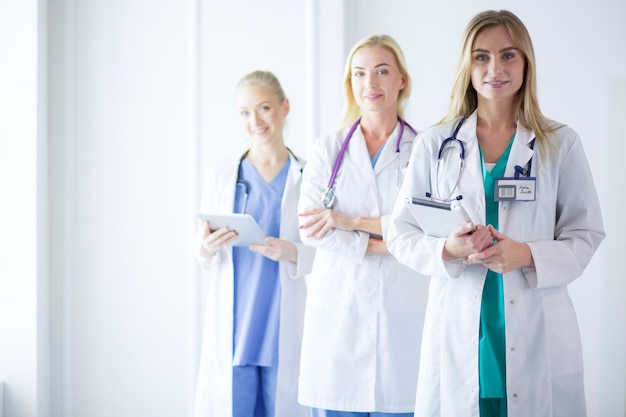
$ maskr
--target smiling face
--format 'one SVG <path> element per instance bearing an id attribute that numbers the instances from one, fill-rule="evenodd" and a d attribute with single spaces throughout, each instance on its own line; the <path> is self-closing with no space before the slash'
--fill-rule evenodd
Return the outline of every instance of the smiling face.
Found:
<path id="1" fill-rule="evenodd" d="M 351 64 L 352 71 L 351 82 L 354 99 L 363 112 L 372 111 L 391 111 L 396 112 L 399 91 L 405 86 L 406 80 L 398 67 L 394 54 L 388 48 L 372 46 L 359 49 L 353 56 Z"/>
<path id="2" fill-rule="evenodd" d="M 512 103 L 524 80 L 525 58 L 523 54 L 514 44 L 510 35 L 505 26 L 497 25 L 482 29 L 475 38 L 472 49 L 471 82 L 478 95 L 479 102 L 483 100 L 504 101 Z"/>
<path id="3" fill-rule="evenodd" d="M 242 125 L 252 140 L 260 144 L 266 144 L 278 140 L 282 140 L 283 129 L 285 124 L 285 119 L 289 111 L 289 103 L 287 99 L 281 100 L 269 86 L 261 84 L 250 84 L 240 88 L 237 95 L 237 104 Z"/>

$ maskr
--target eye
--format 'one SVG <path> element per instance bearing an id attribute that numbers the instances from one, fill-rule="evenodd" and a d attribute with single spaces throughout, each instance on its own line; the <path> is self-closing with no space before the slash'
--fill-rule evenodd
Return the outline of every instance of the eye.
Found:
<path id="1" fill-rule="evenodd" d="M 352 75 L 354 77 L 360 77 L 364 76 L 364 72 L 362 71 L 354 71 Z"/>
<path id="2" fill-rule="evenodd" d="M 267 105 L 265 105 L 261 107 L 260 106 L 259 111 L 261 113 L 266 113 L 270 111 L 270 107 Z"/>
<path id="3" fill-rule="evenodd" d="M 511 52 L 508 52 L 503 54 L 503 59 L 508 60 L 514 59 L 516 56 L 515 54 Z"/>
<path id="4" fill-rule="evenodd" d="M 380 69 L 375 73 L 378 75 L 384 75 L 388 74 L 389 71 L 386 69 Z"/>
<path id="5" fill-rule="evenodd" d="M 249 112 L 246 110 L 241 110 L 240 112 L 240 116 L 243 117 L 247 117 L 249 116 Z"/>
<path id="6" fill-rule="evenodd" d="M 489 60 L 489 56 L 486 54 L 478 54 L 473 58 L 477 61 L 481 61 L 481 62 Z"/>

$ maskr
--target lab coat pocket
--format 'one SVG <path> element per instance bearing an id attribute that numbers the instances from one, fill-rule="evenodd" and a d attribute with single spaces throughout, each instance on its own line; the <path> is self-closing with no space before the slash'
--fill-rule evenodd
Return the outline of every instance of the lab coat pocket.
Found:
<path id="1" fill-rule="evenodd" d="M 555 377 L 582 372 L 582 354 L 579 329 L 576 314 L 570 298 L 566 292 L 559 292 L 544 296 L 544 305 L 546 309 L 551 359 L 551 369 L 552 377 Z"/>

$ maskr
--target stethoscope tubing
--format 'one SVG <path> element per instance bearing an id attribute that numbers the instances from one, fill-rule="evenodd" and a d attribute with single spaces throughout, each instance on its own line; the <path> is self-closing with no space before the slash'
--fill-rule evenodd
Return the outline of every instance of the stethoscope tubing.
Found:
<path id="1" fill-rule="evenodd" d="M 350 140 L 360 123 L 361 118 L 358 118 L 351 127 L 345 137 L 339 152 L 334 162 L 333 167 L 326 190 L 321 198 L 326 208 L 331 208 L 334 200 L 334 187 L 338 173 Z M 417 131 L 407 122 L 402 119 L 398 116 L 398 120 L 400 124 L 400 128 L 398 137 L 396 141 L 396 155 L 399 155 L 400 150 L 400 146 L 404 131 L 404 127 L 407 126 L 414 135 L 417 135 Z"/>
<path id="2" fill-rule="evenodd" d="M 454 198 L 452 196 L 459 184 L 464 165 L 465 149 L 463 142 L 456 137 L 462 125 L 467 118 L 465 115 L 459 122 L 453 132 L 452 136 L 444 140 L 441 144 L 438 151 L 435 174 L 435 188 L 438 196 L 433 196 L 432 192 L 427 192 L 426 197 L 439 202 L 447 203 L 453 201 L 457 201 L 462 199 L 462 195 L 459 195 Z M 459 155 L 460 159 L 459 171 L 454 186 L 449 195 L 445 198 L 442 197 L 439 189 L 439 175 L 440 167 L 443 155 L 446 150 L 450 149 L 454 142 L 459 143 L 460 151 Z M 450 148 L 446 146 L 450 144 Z"/>
<path id="3" fill-rule="evenodd" d="M 465 152 L 465 148 L 463 142 L 456 137 L 462 125 L 469 116 L 464 116 L 459 122 L 455 128 L 451 137 L 444 140 L 441 144 L 438 150 L 435 177 L 435 187 L 437 191 L 437 197 L 433 197 L 432 193 L 426 193 L 426 197 L 430 198 L 436 201 L 445 202 L 457 201 L 463 199 L 462 195 L 459 195 L 453 198 L 452 197 L 459 184 L 464 166 Z M 446 146 L 454 142 L 458 142 L 460 149 L 460 162 L 459 171 L 453 188 L 447 198 L 442 198 L 439 191 L 439 170 L 441 161 L 444 153 L 448 149 Z M 519 166 L 515 166 L 516 171 L 515 175 L 516 179 L 520 174 L 522 174 L 529 178 L 532 164 L 532 158 L 531 158 L 526 169 Z M 530 145 L 530 149 L 534 148 L 535 139 L 533 139 Z"/>
<path id="4" fill-rule="evenodd" d="M 240 157 L 237 170 L 236 185 L 234 186 L 238 187 L 241 186 L 244 193 L 243 197 L 243 201 L 241 213 L 246 213 L 248 199 L 249 193 L 249 186 L 248 182 L 241 178 L 241 170 L 243 161 L 246 157 L 249 151 L 249 149 Z M 298 158 L 289 147 L 285 147 L 297 163 L 299 160 Z"/>

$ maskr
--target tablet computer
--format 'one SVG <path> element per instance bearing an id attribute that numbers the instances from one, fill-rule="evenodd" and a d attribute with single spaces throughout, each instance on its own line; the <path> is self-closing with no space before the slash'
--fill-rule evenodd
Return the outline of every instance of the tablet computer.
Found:
<path id="1" fill-rule="evenodd" d="M 470 218 L 466 211 L 459 205 L 453 205 L 420 198 L 407 198 L 407 204 L 410 211 L 418 223 L 421 229 L 428 235 L 439 237 L 447 237 L 453 229 L 469 221 Z"/>
<path id="2" fill-rule="evenodd" d="M 248 246 L 251 244 L 268 244 L 265 240 L 266 235 L 252 216 L 248 214 L 242 214 L 238 213 L 224 214 L 198 213 L 198 217 L 204 221 L 209 221 L 211 230 L 215 230 L 222 227 L 226 227 L 237 232 L 238 236 L 230 243 L 234 246 Z"/>

